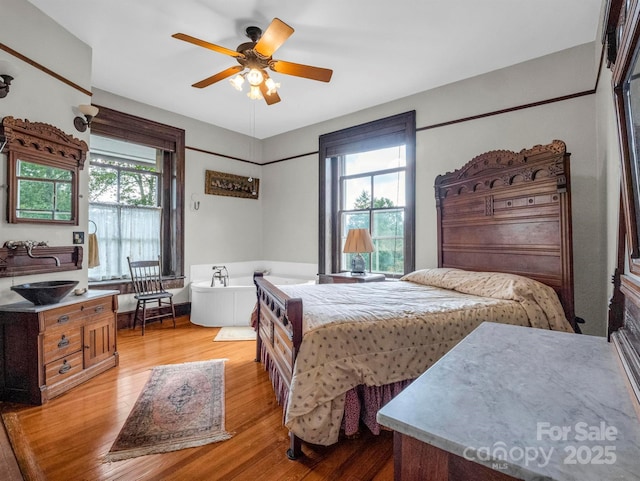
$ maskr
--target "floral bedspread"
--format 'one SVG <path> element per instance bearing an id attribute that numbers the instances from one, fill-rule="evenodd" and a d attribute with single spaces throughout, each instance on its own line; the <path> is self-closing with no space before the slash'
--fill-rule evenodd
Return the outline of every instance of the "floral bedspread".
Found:
<path id="1" fill-rule="evenodd" d="M 285 426 L 303 440 L 315 444 L 329 445 L 337 442 L 344 408 L 345 392 L 358 385 L 378 386 L 417 377 L 421 374 L 481 323 L 487 321 L 566 331 L 573 331 L 552 288 L 527 278 L 508 274 L 470 272 L 454 269 L 429 269 L 414 272 L 395 282 L 281 286 L 281 290 L 290 296 L 303 298 L 303 342 L 296 360 L 285 416 Z"/>

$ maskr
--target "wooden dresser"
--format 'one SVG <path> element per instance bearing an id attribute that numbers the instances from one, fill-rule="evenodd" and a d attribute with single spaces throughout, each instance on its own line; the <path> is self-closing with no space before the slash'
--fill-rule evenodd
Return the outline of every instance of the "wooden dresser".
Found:
<path id="1" fill-rule="evenodd" d="M 33 404 L 41 404 L 104 371 L 118 365 L 118 356 L 116 340 L 116 313 L 118 305 L 117 291 L 90 291 L 80 296 L 69 295 L 58 304 L 38 306 L 26 301 L 0 306 L 0 400 Z"/>
<path id="2" fill-rule="evenodd" d="M 394 479 L 398 481 L 447 481 L 452 480 L 495 481 L 535 480 L 563 481 L 640 480 L 640 422 L 636 411 L 637 406 L 614 347 L 606 338 L 495 323 L 484 322 L 377 413 L 378 423 L 394 430 Z"/>

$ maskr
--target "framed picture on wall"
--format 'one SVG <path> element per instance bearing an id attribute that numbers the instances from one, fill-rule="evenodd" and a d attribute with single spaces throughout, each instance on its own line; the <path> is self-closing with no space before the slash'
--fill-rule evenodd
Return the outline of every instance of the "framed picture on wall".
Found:
<path id="1" fill-rule="evenodd" d="M 205 179 L 205 194 L 228 196 L 254 199 L 258 199 L 259 195 L 259 179 L 254 177 L 249 177 L 215 171 L 206 170 Z"/>

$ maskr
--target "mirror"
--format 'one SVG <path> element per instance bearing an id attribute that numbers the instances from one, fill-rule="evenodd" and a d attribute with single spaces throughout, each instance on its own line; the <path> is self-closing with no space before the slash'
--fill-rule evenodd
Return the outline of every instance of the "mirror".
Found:
<path id="1" fill-rule="evenodd" d="M 640 364 L 640 339 L 637 334 L 640 329 L 640 284 L 634 276 L 627 275 L 629 271 L 633 274 L 640 275 L 640 71 L 640 0 L 607 0 L 604 30 L 607 47 L 609 66 L 612 70 L 612 82 L 619 133 L 619 142 L 622 160 L 621 165 L 621 193 L 622 207 L 619 232 L 617 264 L 613 279 L 613 295 L 611 299 L 609 313 L 609 337 L 616 349 L 626 370 L 633 391 L 640 401 L 640 372 L 637 368 Z"/>
<path id="2" fill-rule="evenodd" d="M 78 225 L 78 202 L 79 172 L 83 167 L 88 147 L 84 141 L 76 139 L 51 125 L 6 117 L 2 121 L 3 134 L 6 138 L 8 200 L 7 198 L 7 222 L 12 223 L 44 223 Z"/>
<path id="3" fill-rule="evenodd" d="M 639 257 L 638 246 L 640 245 L 637 226 L 640 225 L 640 113 L 640 64 L 638 61 L 637 46 L 634 57 L 622 86 L 622 91 L 624 111 L 626 122 L 626 135 L 628 143 L 628 167 L 632 185 L 628 201 L 633 204 L 631 210 L 634 214 L 635 233 L 635 237 L 633 257 Z"/>
<path id="4" fill-rule="evenodd" d="M 75 194 L 73 180 L 74 174 L 72 170 L 48 166 L 44 164 L 17 159 L 16 164 L 16 188 L 17 200 L 15 204 L 15 216 L 17 220 L 52 220 L 69 221 L 73 220 L 72 199 Z"/>
<path id="5" fill-rule="evenodd" d="M 638 227 L 640 223 L 640 69 L 638 33 L 640 33 L 638 22 L 640 14 L 635 6 L 638 0 L 608 0 L 604 28 L 607 45 L 609 66 L 613 71 L 612 82 L 615 99 L 616 113 L 618 120 L 620 145 L 622 157 L 622 198 L 629 264 L 629 270 L 635 274 L 640 274 L 640 233 Z"/>

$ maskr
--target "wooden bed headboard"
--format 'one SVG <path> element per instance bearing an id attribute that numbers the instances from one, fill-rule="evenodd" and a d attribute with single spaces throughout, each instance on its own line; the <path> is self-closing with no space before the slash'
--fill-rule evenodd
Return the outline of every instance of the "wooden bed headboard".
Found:
<path id="1" fill-rule="evenodd" d="M 488 152 L 474 158 L 460 169 L 437 177 L 435 181 L 438 239 L 438 266 L 480 271 L 506 272 L 530 277 L 554 288 L 558 294 L 568 320 L 576 330 L 574 304 L 569 154 L 563 141 L 555 140 L 550 144 L 537 146 L 517 152 L 502 150 Z"/>

